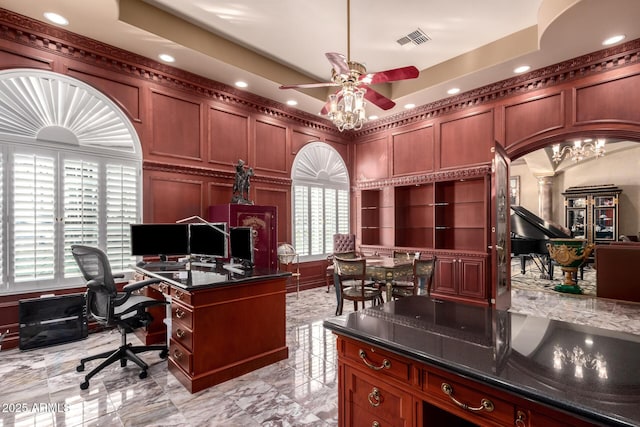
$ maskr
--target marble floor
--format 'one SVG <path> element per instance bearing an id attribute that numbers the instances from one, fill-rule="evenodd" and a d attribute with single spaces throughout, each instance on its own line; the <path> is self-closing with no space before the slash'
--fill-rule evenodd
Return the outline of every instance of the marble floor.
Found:
<path id="1" fill-rule="evenodd" d="M 154 353 L 143 354 L 143 358 L 152 365 L 145 380 L 138 379 L 138 369 L 129 366 L 121 369 L 118 363 L 94 377 L 88 390 L 79 390 L 82 375 L 75 370 L 78 360 L 84 356 L 117 347 L 120 337 L 116 330 L 92 334 L 83 341 L 29 351 L 12 350 L 0 352 L 0 404 L 0 426 L 298 426 L 337 426 L 337 399 L 335 338 L 321 326 L 323 319 L 333 316 L 335 309 L 335 294 L 322 287 L 301 292 L 298 299 L 295 294 L 287 294 L 287 340 L 290 358 L 192 395 L 167 371 L 166 364 Z M 640 305 L 599 299 L 588 296 L 575 296 L 534 289 L 513 289 L 512 294 L 512 311 L 640 334 Z M 351 304 L 345 304 L 344 316 L 354 309 Z"/>

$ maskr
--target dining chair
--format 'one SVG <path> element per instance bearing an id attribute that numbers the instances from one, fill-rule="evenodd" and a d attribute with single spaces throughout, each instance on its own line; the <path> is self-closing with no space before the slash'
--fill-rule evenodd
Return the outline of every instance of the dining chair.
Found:
<path id="1" fill-rule="evenodd" d="M 414 259 L 413 262 L 411 279 L 402 278 L 399 280 L 394 280 L 392 283 L 392 289 L 391 294 L 393 299 L 396 299 L 412 295 L 430 295 L 435 267 L 436 258 L 435 256 L 430 259 Z"/>
<path id="2" fill-rule="evenodd" d="M 334 263 L 336 270 L 337 283 L 336 284 L 338 303 L 336 315 L 342 315 L 344 300 L 349 300 L 354 302 L 354 310 L 358 311 L 358 302 L 362 302 L 363 309 L 366 301 L 371 301 L 375 305 L 383 302 L 382 291 L 379 287 L 377 287 L 375 281 L 367 280 L 366 275 L 366 260 L 362 258 L 354 259 L 349 259 L 335 258 Z"/>

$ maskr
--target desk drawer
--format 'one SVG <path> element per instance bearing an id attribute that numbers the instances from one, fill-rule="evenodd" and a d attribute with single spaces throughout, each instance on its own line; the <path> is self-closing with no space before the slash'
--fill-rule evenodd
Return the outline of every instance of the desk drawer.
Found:
<path id="1" fill-rule="evenodd" d="M 170 294 L 172 298 L 172 300 L 175 300 L 183 303 L 188 305 L 192 305 L 192 295 L 190 292 L 172 287 L 171 286 Z"/>
<path id="2" fill-rule="evenodd" d="M 411 364 L 399 356 L 387 351 L 361 343 L 356 343 L 345 340 L 345 357 L 356 362 L 359 365 L 365 367 L 369 371 L 373 373 L 383 374 L 404 381 L 409 381 L 412 375 Z"/>
<path id="3" fill-rule="evenodd" d="M 371 419 L 371 426 L 374 420 L 384 425 L 404 426 L 412 424 L 411 404 L 412 400 L 411 394 L 389 385 L 374 376 L 366 375 L 348 366 L 344 369 L 348 386 L 348 397 L 352 412 L 352 416 L 358 425 L 362 425 L 360 418 L 356 417 L 356 413 Z M 393 420 L 391 424 L 385 420 Z"/>
<path id="4" fill-rule="evenodd" d="M 169 357 L 172 361 L 183 369 L 187 374 L 192 375 L 193 359 L 193 354 L 174 340 L 175 339 L 171 339 L 169 349 Z"/>
<path id="5" fill-rule="evenodd" d="M 185 327 L 182 322 L 172 322 L 172 330 L 171 339 L 179 343 L 183 346 L 190 351 L 193 351 L 193 338 L 191 329 Z"/>
<path id="6" fill-rule="evenodd" d="M 514 425 L 515 421 L 515 409 L 514 405 L 498 398 L 490 393 L 490 390 L 483 388 L 477 388 L 466 385 L 446 377 L 428 371 L 426 384 L 430 395 L 442 403 L 447 411 L 456 414 L 466 414 L 471 416 L 471 420 L 478 419 L 474 422 L 481 422 L 481 420 L 490 420 L 499 425 Z"/>
<path id="7" fill-rule="evenodd" d="M 171 305 L 171 312 L 172 322 L 182 323 L 185 326 L 190 329 L 193 329 L 193 312 L 188 308 L 179 304 L 173 303 Z"/>

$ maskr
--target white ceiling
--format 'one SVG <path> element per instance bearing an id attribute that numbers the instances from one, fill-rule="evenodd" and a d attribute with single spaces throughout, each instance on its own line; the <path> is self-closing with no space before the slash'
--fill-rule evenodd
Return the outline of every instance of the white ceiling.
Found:
<path id="1" fill-rule="evenodd" d="M 383 117 L 401 112 L 406 102 L 422 105 L 447 97 L 446 89 L 457 87 L 464 91 L 511 77 L 516 66 L 527 64 L 536 69 L 603 48 L 601 43 L 604 38 L 619 33 L 626 34 L 628 41 L 640 37 L 640 0 L 404 0 L 395 2 L 379 0 L 351 0 L 350 39 L 351 59 L 365 64 L 370 72 L 412 65 L 421 71 L 419 79 L 375 87 L 398 103 L 395 109 L 385 112 L 374 106 L 368 106 L 368 113 Z M 43 21 L 43 12 L 55 11 L 69 19 L 68 30 L 154 59 L 163 51 L 176 57 L 174 66 L 229 85 L 241 78 L 249 83 L 248 91 L 283 103 L 290 99 L 296 99 L 301 110 L 316 114 L 324 103 L 328 90 L 318 89 L 304 92 L 278 89 L 279 85 L 328 81 L 330 77 L 330 66 L 325 57 L 326 52 L 347 53 L 347 0 L 90 0 L 0 0 L 0 7 Z M 408 48 L 399 46 L 395 41 L 419 27 L 432 39 L 426 43 Z"/>

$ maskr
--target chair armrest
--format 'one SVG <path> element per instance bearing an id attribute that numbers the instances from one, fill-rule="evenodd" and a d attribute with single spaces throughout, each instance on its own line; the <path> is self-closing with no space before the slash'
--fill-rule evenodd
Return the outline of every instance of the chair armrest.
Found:
<path id="1" fill-rule="evenodd" d="M 162 279 L 153 278 L 152 279 L 148 279 L 132 283 L 130 283 L 124 286 L 123 289 L 125 292 L 130 293 L 137 290 L 150 285 L 162 282 Z"/>

